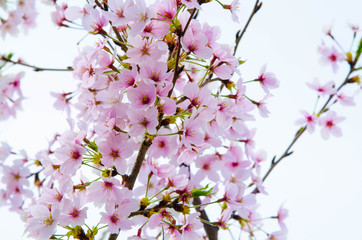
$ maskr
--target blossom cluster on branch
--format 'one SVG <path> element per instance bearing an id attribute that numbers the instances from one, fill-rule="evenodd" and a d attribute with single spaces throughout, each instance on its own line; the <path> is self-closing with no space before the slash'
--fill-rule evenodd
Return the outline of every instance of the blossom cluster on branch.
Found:
<path id="1" fill-rule="evenodd" d="M 264 217 L 259 214 L 256 195 L 266 193 L 263 183 L 273 168 L 284 158 L 291 154 L 290 149 L 305 130 L 312 132 L 319 123 L 323 138 L 342 135 L 337 124 L 343 119 L 329 109 L 336 103 L 353 106 L 353 99 L 340 91 L 347 84 L 360 87 L 359 77 L 354 73 L 361 69 L 357 64 L 362 51 L 362 40 L 355 51 L 341 52 L 334 47 L 320 46 L 322 61 L 331 65 L 335 72 L 344 61 L 351 67 L 345 80 L 338 85 L 332 82 L 320 84 L 318 80 L 308 85 L 316 90 L 323 105 L 311 113 L 301 111 L 304 117 L 296 122 L 301 125 L 291 144 L 279 159 L 274 158 L 268 173 L 262 174 L 261 165 L 266 158 L 265 151 L 256 149 L 254 138 L 256 129 L 250 128 L 248 122 L 255 120 L 255 113 L 267 118 L 269 113 L 266 103 L 271 96 L 270 92 L 280 84 L 277 78 L 263 66 L 252 80 L 243 80 L 238 67 L 245 63 L 235 56 L 237 47 L 251 19 L 262 6 L 258 0 L 243 32 L 236 35 L 236 46 L 231 46 L 217 42 L 222 32 L 220 28 L 198 20 L 197 16 L 204 5 L 213 1 L 179 0 L 163 0 L 147 5 L 146 0 L 89 0 L 80 6 L 52 1 L 46 1 L 54 6 L 52 17 L 58 27 L 82 29 L 97 39 L 93 46 L 84 47 L 71 66 L 65 69 L 46 69 L 12 60 L 13 55 L 2 55 L 2 66 L 17 64 L 39 71 L 71 71 L 78 84 L 78 90 L 65 93 L 51 93 L 57 99 L 54 107 L 68 112 L 70 129 L 54 137 L 47 149 L 41 151 L 33 158 L 22 152 L 16 153 L 4 142 L 0 147 L 0 167 L 5 188 L 0 190 L 1 202 L 20 214 L 26 223 L 26 234 L 35 239 L 95 239 L 105 230 L 111 240 L 129 233 L 129 240 L 144 239 L 218 239 L 218 229 L 228 229 L 232 223 L 253 240 L 259 231 L 267 239 L 286 239 L 287 228 L 284 222 L 288 211 L 281 207 L 274 216 Z M 0 75 L 0 116 L 3 120 L 14 115 L 22 95 L 18 84 L 23 73 L 14 76 Z M 232 20 L 237 21 L 238 0 L 228 4 L 216 0 L 221 11 L 230 11 Z M 247 92 L 247 84 L 258 84 L 265 94 L 261 99 L 255 99 Z M 274 219 L 279 227 L 273 232 L 263 231 L 263 222 Z M 6 27 L 10 20 L 3 20 L 0 27 L 10 33 L 14 26 Z M 14 11 L 26 20 L 33 9 L 28 11 Z M 18 5 L 33 6 L 35 1 L 18 1 Z M 98 215 L 89 217 L 90 211 L 95 209 Z M 211 211 L 218 216 L 207 216 Z M 330 31 L 327 36 L 335 40 Z M 354 33 L 354 40 L 358 33 L 358 28 Z M 7 5 L 0 1 L 5 10 Z M 14 12 L 9 10 L 9 18 Z"/>

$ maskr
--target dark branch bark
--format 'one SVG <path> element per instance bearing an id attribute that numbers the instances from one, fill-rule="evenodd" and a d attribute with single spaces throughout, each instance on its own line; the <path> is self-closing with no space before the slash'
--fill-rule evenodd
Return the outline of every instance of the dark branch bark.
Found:
<path id="1" fill-rule="evenodd" d="M 209 240 L 217 240 L 218 238 L 218 230 L 219 228 L 215 226 L 213 226 L 203 222 L 204 229 L 206 233 Z M 196 208 L 196 209 L 200 214 L 200 218 L 205 220 L 208 221 L 209 221 L 209 219 L 205 210 L 201 210 L 200 207 Z M 193 204 L 196 205 L 201 205 L 201 201 L 199 197 L 195 197 L 193 200 Z"/>

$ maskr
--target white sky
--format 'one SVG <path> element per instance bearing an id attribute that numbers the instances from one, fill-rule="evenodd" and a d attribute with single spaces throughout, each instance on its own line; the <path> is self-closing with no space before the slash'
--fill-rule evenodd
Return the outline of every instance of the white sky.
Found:
<path id="1" fill-rule="evenodd" d="M 302 1 L 290 0 L 265 0 L 262 8 L 253 21 L 240 45 L 239 55 L 248 62 L 240 69 L 245 80 L 251 79 L 258 74 L 261 66 L 267 62 L 269 71 L 274 72 L 280 81 L 280 88 L 273 91 L 274 97 L 270 102 L 271 117 L 266 119 L 258 119 L 255 125 L 258 129 L 256 139 L 258 149 L 264 148 L 268 153 L 268 162 L 275 154 L 280 155 L 291 140 L 297 128 L 293 123 L 300 117 L 299 109 L 312 111 L 316 96 L 305 84 L 317 77 L 324 82 L 332 80 L 339 82 L 344 78 L 348 70 L 346 66 L 340 68 L 337 74 L 332 74 L 331 68 L 319 65 L 317 47 L 321 42 L 323 26 L 334 20 L 334 33 L 344 47 L 348 49 L 352 35 L 347 26 L 348 21 L 358 24 L 362 27 L 362 2 L 355 0 L 306 0 Z M 277 167 L 266 182 L 269 195 L 261 198 L 261 213 L 266 216 L 275 214 L 281 203 L 290 210 L 287 222 L 289 230 L 289 239 L 298 240 L 342 239 L 357 240 L 362 239 L 360 228 L 362 212 L 362 158 L 360 153 L 362 126 L 362 98 L 360 94 L 355 98 L 356 107 L 336 107 L 335 111 L 347 118 L 341 125 L 343 132 L 343 138 L 331 138 L 327 141 L 323 141 L 318 130 L 313 135 L 305 134 L 295 146 L 294 153 Z M 39 149 L 46 147 L 48 139 L 52 138 L 55 129 L 60 132 L 66 128 L 65 115 L 52 110 L 53 99 L 49 98 L 49 91 L 66 91 L 74 89 L 71 74 L 34 73 L 28 70 L 22 84 L 24 94 L 29 98 L 23 103 L 24 111 L 19 114 L 16 120 L 12 119 L 5 123 L 0 123 L 0 139 L 8 141 L 14 148 L 26 148 L 31 155 Z M 47 67 L 64 67 L 72 64 L 72 58 L 78 54 L 75 44 L 83 37 L 83 33 L 72 31 L 65 37 L 67 30 L 52 28 L 48 18 L 43 17 L 38 20 L 38 29 L 30 32 L 27 36 L 14 39 L 10 43 L 0 39 L 0 52 L 13 51 L 31 64 Z M 10 213 L 4 208 L 0 208 L 0 239 L 21 239 L 23 227 L 17 215 Z M 210 25 L 224 23 L 222 41 L 232 43 L 239 25 L 231 24 L 231 16 L 210 9 L 211 13 L 205 17 Z M 240 7 L 240 22 L 244 23 L 248 17 L 253 1 L 243 0 Z"/>

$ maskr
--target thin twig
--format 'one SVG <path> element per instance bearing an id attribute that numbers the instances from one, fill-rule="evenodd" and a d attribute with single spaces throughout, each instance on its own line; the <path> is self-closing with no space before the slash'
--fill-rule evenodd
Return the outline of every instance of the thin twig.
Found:
<path id="1" fill-rule="evenodd" d="M 54 68 L 47 68 L 39 67 L 32 65 L 24 63 L 19 60 L 18 61 L 14 61 L 4 56 L 1 56 L 1 60 L 11 63 L 15 65 L 20 65 L 31 68 L 35 71 L 73 71 L 73 68 L 71 67 L 70 66 L 64 69 Z"/>
<path id="2" fill-rule="evenodd" d="M 308 126 L 303 127 L 297 131 L 293 139 L 287 148 L 281 156 L 275 161 L 276 156 L 272 159 L 271 164 L 268 170 L 262 179 L 263 183 L 268 177 L 275 167 L 285 158 L 289 156 L 294 152 L 289 151 L 297 141 L 303 134 L 306 130 Z M 328 105 L 337 92 L 344 86 L 348 83 L 351 74 L 355 71 L 354 64 L 350 65 L 350 70 L 345 79 L 339 87 L 337 88 L 336 93 L 330 95 L 326 102 L 325 103 L 321 108 L 317 114 L 318 116 L 322 114 L 326 111 Z M 257 193 L 259 192 L 256 187 L 256 189 L 254 189 L 253 193 Z"/>
<path id="3" fill-rule="evenodd" d="M 233 55 L 235 55 L 240 41 L 245 33 L 251 21 L 254 16 L 260 9 L 262 5 L 262 3 L 257 0 L 255 4 L 252 12 L 244 28 L 241 33 L 242 34 L 237 33 L 235 42 L 236 44 L 234 48 L 234 52 Z"/>

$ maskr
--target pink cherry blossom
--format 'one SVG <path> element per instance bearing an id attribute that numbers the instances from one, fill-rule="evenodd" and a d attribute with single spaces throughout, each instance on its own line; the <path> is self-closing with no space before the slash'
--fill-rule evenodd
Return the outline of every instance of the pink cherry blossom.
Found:
<path id="1" fill-rule="evenodd" d="M 317 91 L 320 96 L 327 96 L 331 95 L 335 93 L 335 90 L 334 85 L 335 85 L 333 81 L 330 81 L 324 84 L 325 85 L 320 84 L 319 80 L 316 77 L 313 82 L 314 83 L 307 83 L 308 86 L 314 90 Z"/>
<path id="2" fill-rule="evenodd" d="M 320 118 L 319 123 L 319 124 L 322 128 L 321 130 L 321 134 L 324 139 L 328 139 L 330 135 L 331 134 L 337 137 L 341 136 L 342 134 L 341 128 L 336 125 L 345 119 L 344 117 L 338 117 L 335 111 L 329 111 L 326 115 L 326 116 Z"/>
<path id="3" fill-rule="evenodd" d="M 318 118 L 317 116 L 313 114 L 309 114 L 309 113 L 303 110 L 299 111 L 302 113 L 303 117 L 303 118 L 297 120 L 296 123 L 298 125 L 302 125 L 303 127 L 305 124 L 309 133 L 313 133 L 315 129 L 315 126 L 318 122 Z"/>
<path id="4" fill-rule="evenodd" d="M 339 67 L 338 65 L 340 61 L 341 62 L 344 61 L 346 57 L 345 58 L 344 54 L 338 51 L 337 50 L 334 46 L 330 47 L 325 46 L 325 44 L 322 44 L 319 49 L 319 53 L 321 54 L 321 63 L 326 65 L 329 64 L 331 65 L 334 72 L 338 72 L 337 71 Z"/>
<path id="5" fill-rule="evenodd" d="M 276 79 L 274 74 L 269 72 L 266 72 L 266 65 L 265 65 L 261 68 L 260 73 L 260 74 L 256 80 L 257 81 L 261 84 L 261 86 L 265 92 L 266 93 L 268 94 L 269 93 L 269 89 L 278 87 L 279 84 L 277 79 Z"/>
<path id="6" fill-rule="evenodd" d="M 31 217 L 27 221 L 27 225 L 26 229 L 30 237 L 33 237 L 40 240 L 47 240 L 55 233 L 57 225 L 59 221 L 59 217 L 60 213 L 59 208 L 55 205 L 52 206 L 50 211 L 46 206 L 42 205 L 35 205 L 30 208 L 30 213 Z"/>

